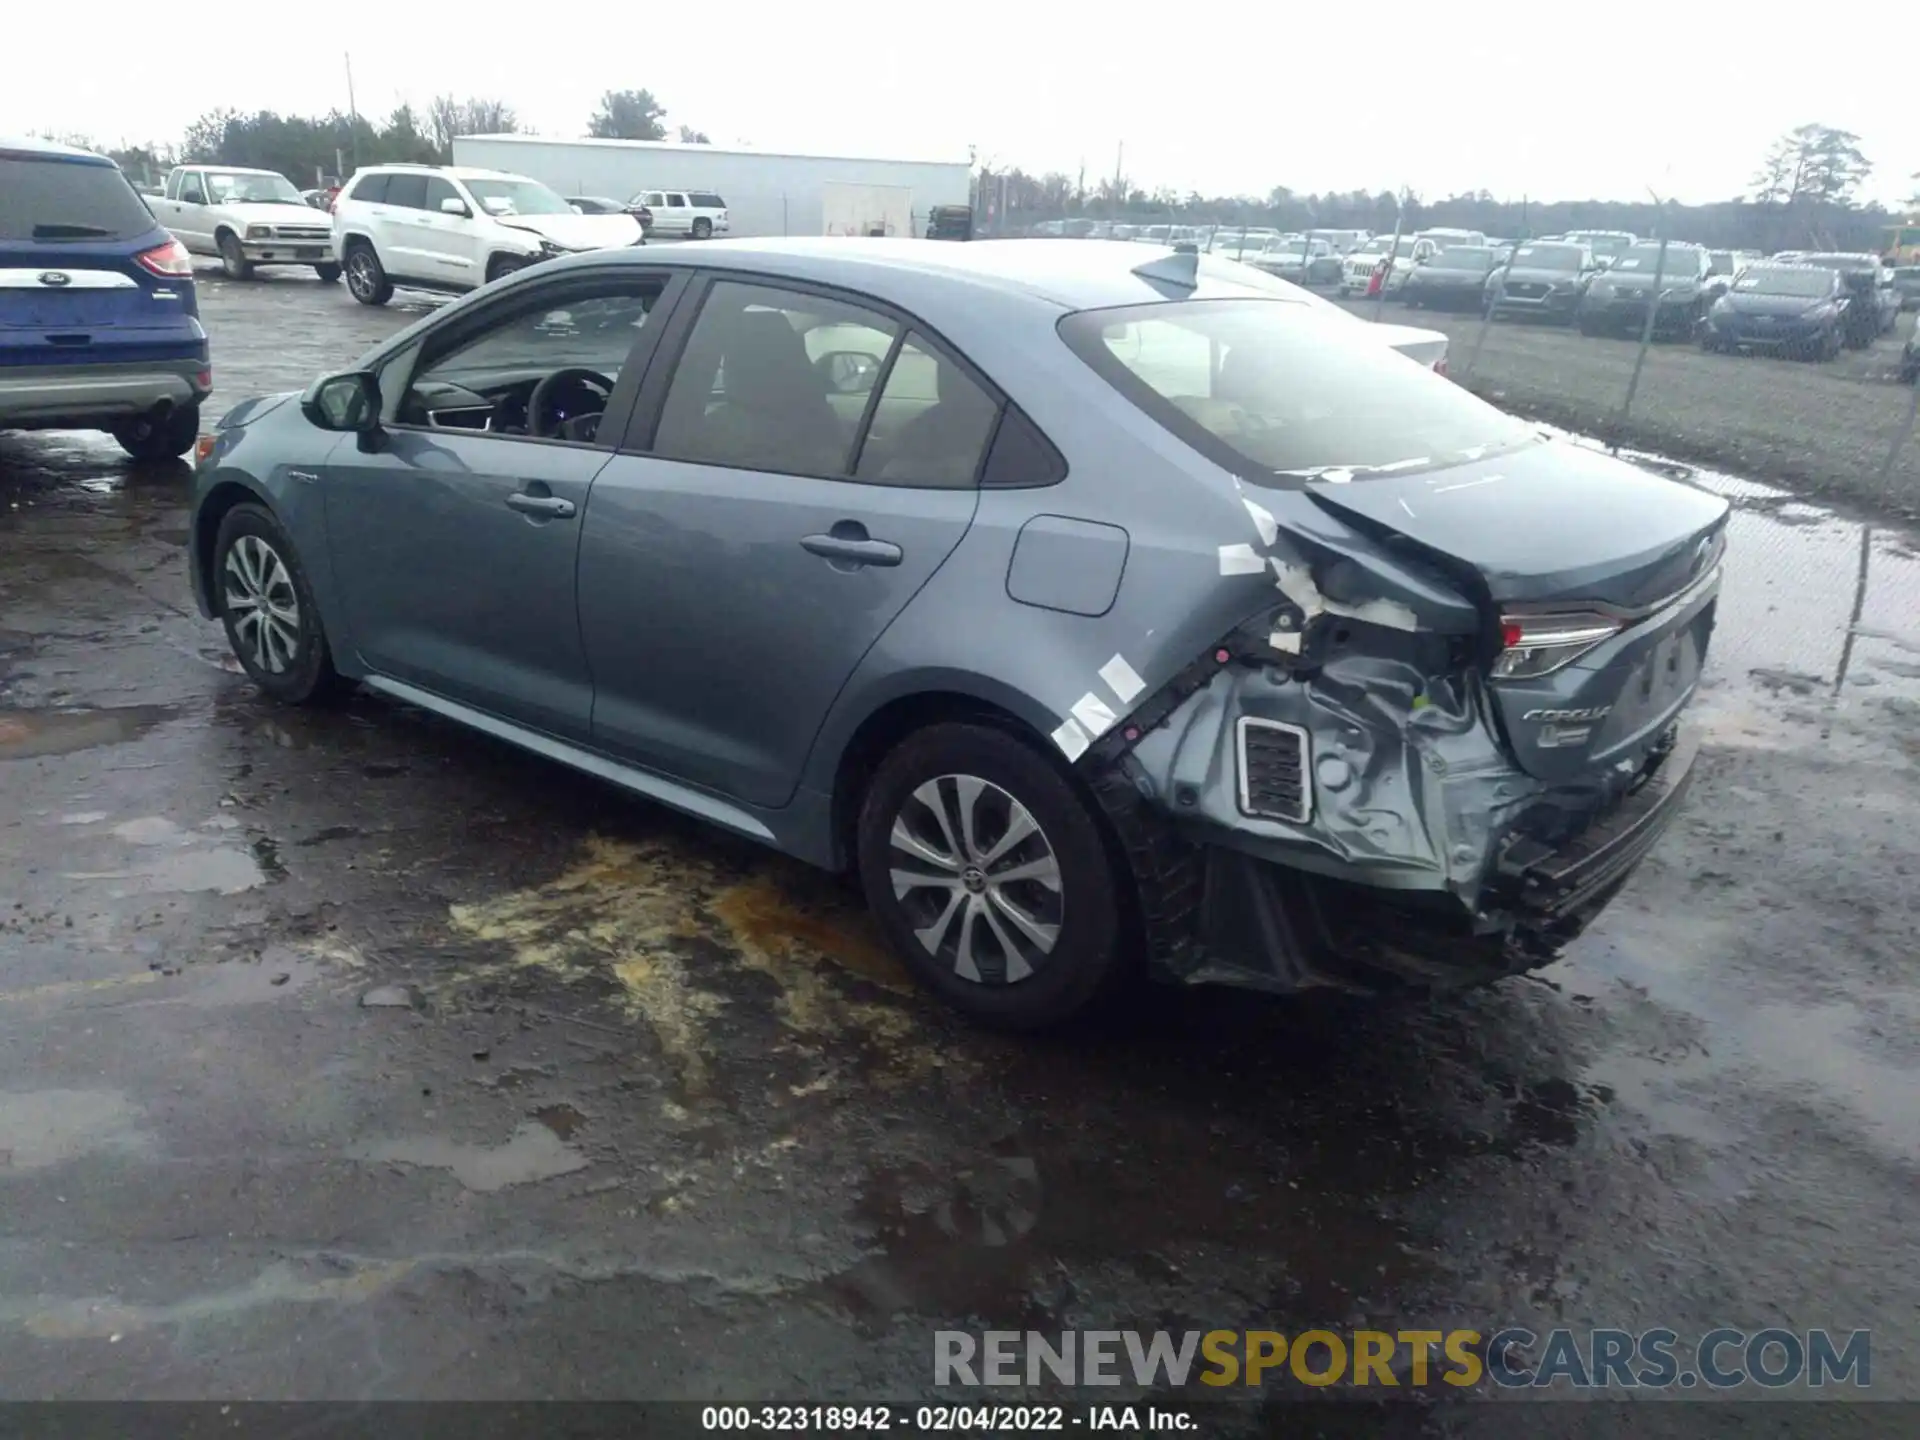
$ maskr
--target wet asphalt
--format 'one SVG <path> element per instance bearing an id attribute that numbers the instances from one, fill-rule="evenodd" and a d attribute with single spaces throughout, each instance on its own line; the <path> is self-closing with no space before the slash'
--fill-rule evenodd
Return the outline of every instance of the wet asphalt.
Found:
<path id="1" fill-rule="evenodd" d="M 322 714 L 284 710 L 255 696 L 187 593 L 184 466 L 131 467 L 104 436 L 0 436 L 0 1396 L 21 1397 L 902 1399 L 929 1393 L 935 1329 L 1672 1327 L 1872 1328 L 1874 1394 L 1916 1399 L 1920 1020 L 1920 554 L 1913 539 L 1730 477 L 1675 470 L 1735 500 L 1733 563 L 1700 716 L 1708 747 L 1688 812 L 1593 932 L 1541 975 L 1433 1003 L 1358 1006 L 1177 993 L 1147 1016 L 1062 1038 L 1007 1040 L 962 1028 L 912 992 L 844 886 L 565 771 L 371 696 Z M 341 365 L 424 307 L 369 311 L 297 274 L 244 285 L 201 278 L 221 407 Z M 1453 1396 L 1441 1408 L 1471 1434 L 1472 1409 Z"/>

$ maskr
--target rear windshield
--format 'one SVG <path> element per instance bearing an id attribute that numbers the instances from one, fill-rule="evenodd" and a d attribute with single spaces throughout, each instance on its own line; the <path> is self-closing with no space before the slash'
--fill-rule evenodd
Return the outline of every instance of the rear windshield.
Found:
<path id="1" fill-rule="evenodd" d="M 1762 266 L 1746 269 L 1733 284 L 1737 292 L 1790 297 L 1815 298 L 1826 296 L 1833 292 L 1834 282 L 1829 272 L 1817 268 L 1771 267 Z"/>
<path id="2" fill-rule="evenodd" d="M 112 166 L 0 154 L 0 241 L 126 240 L 146 235 L 157 227 L 151 212 L 121 172 Z"/>
<path id="3" fill-rule="evenodd" d="M 1131 402 L 1194 448 L 1250 479 L 1299 479 L 1323 470 L 1423 469 L 1530 442 L 1534 431 L 1418 363 L 1401 356 L 1353 317 L 1278 300 L 1216 300 L 1175 302 L 1075 313 L 1060 324 L 1066 343 Z"/>

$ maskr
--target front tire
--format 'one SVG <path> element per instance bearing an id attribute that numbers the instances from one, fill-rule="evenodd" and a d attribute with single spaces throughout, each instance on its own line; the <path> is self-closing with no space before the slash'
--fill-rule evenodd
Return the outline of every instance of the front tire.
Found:
<path id="1" fill-rule="evenodd" d="M 200 411 L 197 405 L 173 410 L 164 421 L 156 422 L 146 417 L 139 417 L 110 432 L 126 453 L 136 461 L 151 462 L 182 458 L 193 447 L 199 433 Z"/>
<path id="2" fill-rule="evenodd" d="M 338 282 L 342 275 L 342 267 L 336 263 L 325 263 L 314 266 L 316 276 L 322 284 L 332 284 Z"/>
<path id="3" fill-rule="evenodd" d="M 868 901 L 892 946 L 918 981 L 971 1019 L 1000 1029 L 1031 1030 L 1056 1025 L 1085 1010 L 1126 975 L 1121 888 L 1099 821 L 1072 781 L 1046 756 L 1007 732 L 975 724 L 940 724 L 910 736 L 882 759 L 864 798 L 857 824 L 857 864 Z"/>
<path id="4" fill-rule="evenodd" d="M 383 306 L 391 299 L 394 288 L 371 245 L 364 241 L 355 241 L 345 253 L 345 274 L 349 291 L 355 300 L 368 306 Z"/>
<path id="5" fill-rule="evenodd" d="M 223 270 L 228 279 L 245 280 L 253 276 L 253 266 L 246 258 L 240 240 L 231 231 L 222 231 L 217 239 Z"/>
<path id="6" fill-rule="evenodd" d="M 288 535 L 273 514 L 263 506 L 249 503 L 235 506 L 223 517 L 214 548 L 213 591 L 231 648 L 254 684 L 273 699 L 296 705 L 319 703 L 340 693 L 347 685 L 334 668 L 312 589 Z"/>

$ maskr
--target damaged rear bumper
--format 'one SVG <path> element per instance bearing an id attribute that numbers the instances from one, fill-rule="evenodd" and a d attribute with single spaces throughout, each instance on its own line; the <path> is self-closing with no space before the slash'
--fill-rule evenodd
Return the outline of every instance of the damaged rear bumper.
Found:
<path id="1" fill-rule="evenodd" d="M 1484 983 L 1550 963 L 1614 897 L 1678 814 L 1692 781 L 1697 742 L 1682 735 L 1652 758 L 1642 781 L 1614 808 L 1557 848 L 1517 834 L 1501 842 L 1498 868 L 1471 909 L 1452 893 L 1387 889 L 1299 869 L 1220 844 L 1196 845 L 1197 898 L 1183 942 L 1162 958 L 1161 976 L 1191 983 L 1223 983 L 1281 993 L 1330 987 L 1365 993 L 1412 986 L 1441 989 Z"/>

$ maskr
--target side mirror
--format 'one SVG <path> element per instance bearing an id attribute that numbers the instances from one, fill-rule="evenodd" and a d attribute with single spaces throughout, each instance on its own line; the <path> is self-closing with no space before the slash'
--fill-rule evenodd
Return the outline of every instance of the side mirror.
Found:
<path id="1" fill-rule="evenodd" d="M 382 399 L 377 377 L 372 372 L 354 371 L 324 377 L 314 382 L 302 397 L 301 408 L 308 421 L 322 430 L 367 436 L 379 431 Z"/>
<path id="2" fill-rule="evenodd" d="M 448 197 L 441 200 L 439 208 L 442 213 L 464 217 L 470 216 L 471 212 L 465 202 L 455 197 Z"/>
<path id="3" fill-rule="evenodd" d="M 869 394 L 877 378 L 881 363 L 872 356 L 863 352 L 842 351 L 825 354 L 815 364 L 824 377 L 831 393 L 843 395 Z"/>

